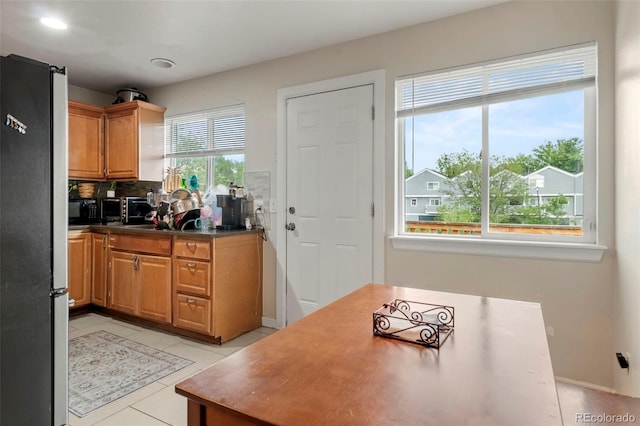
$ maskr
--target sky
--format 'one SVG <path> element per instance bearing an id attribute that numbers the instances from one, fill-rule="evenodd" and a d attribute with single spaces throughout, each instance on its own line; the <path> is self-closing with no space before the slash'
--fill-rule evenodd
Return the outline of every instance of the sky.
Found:
<path id="1" fill-rule="evenodd" d="M 574 137 L 584 140 L 584 90 L 568 92 L 491 105 L 489 111 L 489 145 L 490 155 L 514 156 L 519 153 L 528 154 L 535 148 L 549 141 L 554 142 L 559 139 L 568 139 Z M 426 168 L 437 169 L 437 159 L 444 153 L 460 152 L 464 149 L 472 153 L 480 152 L 482 143 L 481 106 L 464 109 L 417 116 L 413 124 L 414 130 L 413 144 L 410 137 L 412 124 L 410 119 L 406 120 L 408 128 L 405 146 L 405 158 L 408 166 L 417 172 Z M 415 155 L 412 161 L 412 146 L 415 146 Z"/>

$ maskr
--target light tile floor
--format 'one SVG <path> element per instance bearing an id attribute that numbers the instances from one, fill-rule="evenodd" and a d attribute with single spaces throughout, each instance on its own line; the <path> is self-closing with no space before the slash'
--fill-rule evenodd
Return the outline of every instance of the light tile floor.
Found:
<path id="1" fill-rule="evenodd" d="M 106 316 L 95 314 L 87 314 L 69 319 L 69 333 L 71 338 L 99 330 L 103 330 L 152 347 L 192 360 L 193 364 L 96 410 L 81 418 L 69 412 L 69 426 L 87 426 L 91 425 L 106 426 L 187 426 L 187 399 L 175 393 L 175 384 L 206 368 L 229 355 L 261 339 L 276 330 L 263 327 L 240 336 L 222 345 L 206 343 L 172 334 L 141 327 Z"/>

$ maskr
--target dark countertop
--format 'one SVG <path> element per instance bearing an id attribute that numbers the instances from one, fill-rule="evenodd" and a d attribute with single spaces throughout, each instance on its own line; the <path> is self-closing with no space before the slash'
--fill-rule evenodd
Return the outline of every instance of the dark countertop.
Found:
<path id="1" fill-rule="evenodd" d="M 258 232 L 254 227 L 250 230 L 243 229 L 226 231 L 222 230 L 211 229 L 203 231 L 198 229 L 183 230 L 155 230 L 152 224 L 129 225 L 115 224 L 104 225 L 100 224 L 93 224 L 89 225 L 68 225 L 68 231 L 108 231 L 122 233 L 139 233 L 146 234 L 171 235 L 212 237 L 214 238 L 252 233 Z"/>

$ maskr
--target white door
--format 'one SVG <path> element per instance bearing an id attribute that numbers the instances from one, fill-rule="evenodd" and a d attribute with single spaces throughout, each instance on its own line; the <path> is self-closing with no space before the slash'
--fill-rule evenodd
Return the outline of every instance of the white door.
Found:
<path id="1" fill-rule="evenodd" d="M 372 216 L 373 184 L 373 84 L 356 87 L 288 99 L 286 118 L 287 168 L 286 183 L 288 232 L 287 230 L 286 315 L 289 324 L 373 280 L 373 220 Z"/>

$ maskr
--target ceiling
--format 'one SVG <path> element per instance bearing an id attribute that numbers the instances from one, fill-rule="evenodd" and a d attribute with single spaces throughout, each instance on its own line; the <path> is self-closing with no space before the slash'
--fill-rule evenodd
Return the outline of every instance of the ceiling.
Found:
<path id="1" fill-rule="evenodd" d="M 42 1 L 0 0 L 0 55 L 17 54 L 68 68 L 70 84 L 113 95 L 118 88 L 137 87 L 141 91 L 360 38 L 489 6 L 506 0 L 353 0 L 349 1 L 309 0 L 278 1 L 274 0 L 228 0 L 118 1 L 108 0 Z M 53 30 L 40 24 L 39 19 L 44 16 L 53 16 L 68 23 L 67 30 Z M 170 59 L 177 64 L 171 69 L 159 68 L 149 61 L 157 57 Z"/>

